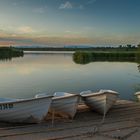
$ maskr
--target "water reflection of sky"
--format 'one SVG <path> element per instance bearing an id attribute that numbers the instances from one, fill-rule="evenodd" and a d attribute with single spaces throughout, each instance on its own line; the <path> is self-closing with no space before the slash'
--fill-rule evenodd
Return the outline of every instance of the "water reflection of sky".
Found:
<path id="1" fill-rule="evenodd" d="M 0 97 L 12 97 L 17 98 L 30 97 L 34 96 L 37 92 L 47 92 L 51 94 L 56 91 L 79 92 L 83 90 L 87 90 L 90 89 L 94 91 L 101 89 L 110 89 L 118 91 L 120 93 L 120 97 L 126 99 L 132 99 L 134 91 L 140 90 L 140 75 L 136 63 L 122 62 L 94 62 L 86 65 L 82 65 L 76 64 L 72 61 L 72 54 L 54 54 L 36 55 L 28 54 L 21 58 L 15 58 L 10 61 L 0 61 Z"/>

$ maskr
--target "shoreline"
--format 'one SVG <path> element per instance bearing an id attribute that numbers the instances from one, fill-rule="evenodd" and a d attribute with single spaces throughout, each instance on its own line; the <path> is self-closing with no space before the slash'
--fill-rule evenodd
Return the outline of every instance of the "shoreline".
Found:
<path id="1" fill-rule="evenodd" d="M 75 53 L 75 51 L 24 51 L 24 54 L 71 54 Z"/>
<path id="2" fill-rule="evenodd" d="M 0 138 L 3 140 L 8 140 L 9 138 L 12 140 L 16 140 L 20 139 L 25 140 L 29 139 L 40 140 L 65 140 L 93 140 L 91 139 L 98 140 L 111 140 L 124 139 L 131 140 L 136 139 L 134 140 L 139 140 L 140 134 L 140 103 L 124 100 L 118 100 L 111 110 L 107 113 L 104 124 L 103 124 L 99 126 L 100 123 L 102 119 L 102 115 L 90 110 L 87 106 L 83 104 L 79 105 L 77 113 L 74 119 L 75 120 L 69 120 L 65 118 L 61 118 L 55 117 L 54 125 L 52 127 L 51 119 L 45 118 L 48 120 L 40 124 L 23 125 L 15 126 L 5 126 L 1 124 L 0 127 Z M 96 129 L 98 125 L 98 132 Z"/>

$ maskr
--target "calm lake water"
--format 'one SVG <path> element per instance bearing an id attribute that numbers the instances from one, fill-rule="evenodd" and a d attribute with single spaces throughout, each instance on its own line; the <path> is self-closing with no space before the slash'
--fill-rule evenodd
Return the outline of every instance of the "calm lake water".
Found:
<path id="1" fill-rule="evenodd" d="M 101 89 L 111 89 L 119 92 L 122 99 L 134 99 L 133 93 L 140 90 L 140 74 L 138 68 L 138 64 L 129 62 L 94 62 L 84 65 L 76 64 L 72 58 L 72 54 L 55 53 L 55 54 L 50 53 L 38 54 L 29 54 L 24 54 L 24 57 L 18 58 L 14 58 L 10 61 L 0 61 L 0 97 L 26 98 L 31 97 L 38 93 L 42 92 L 46 92 L 52 95 L 56 91 L 64 91 L 69 92 L 78 93 L 84 90 L 89 90 L 97 91 Z"/>

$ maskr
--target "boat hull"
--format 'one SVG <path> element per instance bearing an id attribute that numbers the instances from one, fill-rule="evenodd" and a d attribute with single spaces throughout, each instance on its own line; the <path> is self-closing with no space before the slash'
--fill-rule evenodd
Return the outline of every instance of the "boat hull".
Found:
<path id="1" fill-rule="evenodd" d="M 140 92 L 137 92 L 134 94 L 139 102 L 140 102 Z"/>
<path id="2" fill-rule="evenodd" d="M 51 108 L 51 112 L 54 111 L 56 115 L 58 114 L 60 116 L 64 116 L 72 119 L 75 115 L 76 113 L 79 100 L 79 96 L 77 95 L 71 95 L 69 96 L 56 98 L 54 97 L 53 96 Z"/>
<path id="3" fill-rule="evenodd" d="M 93 110 L 94 110 L 100 113 L 105 115 L 112 106 L 116 101 L 118 97 L 118 94 L 108 93 L 103 93 L 105 94 L 94 95 L 94 93 L 91 97 L 91 95 L 89 96 L 83 97 L 84 102 Z"/>
<path id="4" fill-rule="evenodd" d="M 1 102 L 0 105 L 0 121 L 12 122 L 23 123 L 38 123 L 42 121 L 48 112 L 50 105 L 52 101 L 52 96 L 47 96 L 49 97 L 37 98 L 30 99 L 24 100 L 20 100 L 9 102 Z"/>

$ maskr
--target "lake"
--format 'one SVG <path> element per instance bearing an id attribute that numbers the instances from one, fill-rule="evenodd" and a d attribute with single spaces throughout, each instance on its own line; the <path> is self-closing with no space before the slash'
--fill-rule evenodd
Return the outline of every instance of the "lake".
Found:
<path id="1" fill-rule="evenodd" d="M 97 91 L 101 89 L 111 89 L 119 92 L 122 99 L 126 99 L 133 100 L 134 98 L 133 93 L 140 90 L 140 74 L 138 68 L 138 64 L 131 62 L 93 62 L 85 65 L 77 64 L 73 61 L 72 54 L 70 53 L 34 53 L 36 54 L 31 53 L 27 53 L 22 57 L 18 58 L 14 58 L 10 61 L 0 61 L 0 97 L 26 98 L 31 97 L 38 93 L 43 92 L 47 92 L 48 94 L 52 94 L 57 91 L 64 91 L 69 92 L 78 93 L 84 90 L 90 90 Z"/>

